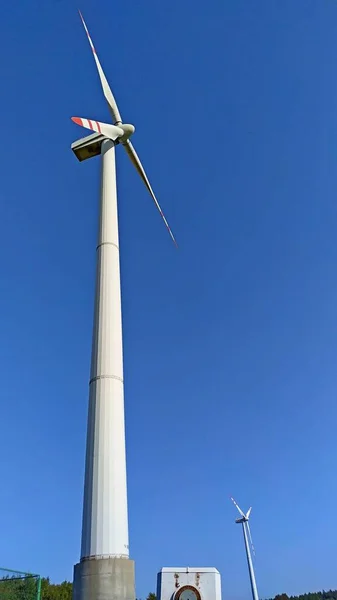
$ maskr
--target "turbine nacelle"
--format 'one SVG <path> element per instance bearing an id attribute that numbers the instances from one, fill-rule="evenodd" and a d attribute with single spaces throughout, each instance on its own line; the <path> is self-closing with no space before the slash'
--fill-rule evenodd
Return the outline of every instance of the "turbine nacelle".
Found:
<path id="1" fill-rule="evenodd" d="M 236 523 L 241 523 L 250 521 L 249 520 L 250 515 L 251 511 L 251 509 L 250 507 L 246 514 L 242 513 L 242 517 L 235 520 Z"/>
<path id="2" fill-rule="evenodd" d="M 236 519 L 236 521 L 234 522 L 239 523 L 248 522 L 252 508 L 252 507 L 249 508 L 246 514 L 243 512 L 236 502 L 232 496 L 231 498 L 232 502 L 233 502 L 241 516 L 241 518 Z"/>

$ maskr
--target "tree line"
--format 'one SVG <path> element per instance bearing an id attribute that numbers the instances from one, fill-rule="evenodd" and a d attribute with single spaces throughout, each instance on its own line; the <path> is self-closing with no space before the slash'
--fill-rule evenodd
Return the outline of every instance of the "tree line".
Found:
<path id="1" fill-rule="evenodd" d="M 321 590 L 323 591 L 307 593 L 296 596 L 289 596 L 285 593 L 280 594 L 275 596 L 274 598 L 270 598 L 269 600 L 337 600 L 337 590 L 327 590 L 329 591 Z"/>
<path id="2" fill-rule="evenodd" d="M 33 576 L 24 578 L 13 576 L 7 576 L 0 579 L 0 600 L 37 600 L 38 584 L 38 580 Z M 59 584 L 55 584 L 51 583 L 49 578 L 41 578 L 41 600 L 72 600 L 72 583 L 68 581 L 64 581 Z M 337 600 L 337 590 L 321 591 L 309 593 L 296 596 L 288 596 L 285 592 L 267 600 Z M 157 600 L 155 593 L 150 592 L 145 600 Z"/>
<path id="3" fill-rule="evenodd" d="M 38 600 L 39 582 L 37 576 L 31 576 L 23 577 L 15 575 L 7 575 L 3 577 L 0 576 L 0 600 Z M 40 595 L 41 600 L 72 600 L 72 583 L 68 581 L 64 581 L 59 584 L 51 583 L 49 578 L 42 578 L 40 584 Z M 156 600 L 156 594 L 150 592 L 145 600 Z"/>

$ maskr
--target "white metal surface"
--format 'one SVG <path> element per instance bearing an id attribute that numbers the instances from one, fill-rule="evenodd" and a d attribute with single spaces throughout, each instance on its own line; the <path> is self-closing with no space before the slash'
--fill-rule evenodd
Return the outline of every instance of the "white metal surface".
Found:
<path id="1" fill-rule="evenodd" d="M 248 525 L 248 522 L 242 522 L 242 526 L 246 553 L 250 580 L 253 600 L 259 600 L 256 582 L 253 564 L 250 549 L 247 533 L 246 529 L 246 525 Z"/>
<path id="2" fill-rule="evenodd" d="M 207 567 L 167 567 L 161 569 L 158 575 L 157 582 L 157 600 L 172 600 L 185 585 L 190 586 L 198 591 L 202 600 L 221 600 L 221 579 L 219 571 L 215 568 Z"/>
<path id="3" fill-rule="evenodd" d="M 125 441 L 122 336 L 119 249 L 116 180 L 114 143 L 106 139 L 102 144 L 102 172 L 100 221 L 97 251 L 97 272 L 90 385 L 83 518 L 81 558 L 129 557 Z"/>
<path id="4" fill-rule="evenodd" d="M 246 523 L 247 527 L 247 529 L 251 546 L 253 554 L 255 555 L 255 550 L 254 546 L 250 529 L 249 522 L 248 520 Z"/>

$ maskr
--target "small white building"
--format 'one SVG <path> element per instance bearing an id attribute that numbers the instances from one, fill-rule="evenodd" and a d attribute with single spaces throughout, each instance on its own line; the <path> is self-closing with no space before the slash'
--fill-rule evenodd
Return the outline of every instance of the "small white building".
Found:
<path id="1" fill-rule="evenodd" d="M 158 573 L 157 580 L 157 600 L 221 600 L 221 580 L 219 571 L 215 568 L 199 567 L 201 568 L 189 567 L 165 567 Z"/>

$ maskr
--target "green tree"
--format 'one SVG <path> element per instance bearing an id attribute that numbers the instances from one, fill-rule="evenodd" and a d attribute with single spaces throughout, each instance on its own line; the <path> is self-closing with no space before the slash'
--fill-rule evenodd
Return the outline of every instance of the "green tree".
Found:
<path id="1" fill-rule="evenodd" d="M 0 600 L 37 600 L 38 580 L 35 576 L 20 577 L 22 576 L 11 575 L 13 576 L 6 576 L 0 579 Z"/>

